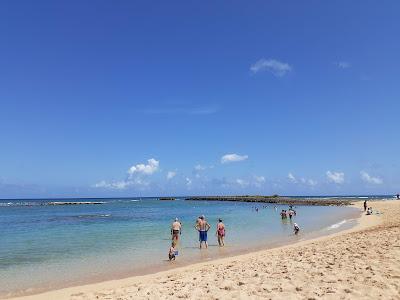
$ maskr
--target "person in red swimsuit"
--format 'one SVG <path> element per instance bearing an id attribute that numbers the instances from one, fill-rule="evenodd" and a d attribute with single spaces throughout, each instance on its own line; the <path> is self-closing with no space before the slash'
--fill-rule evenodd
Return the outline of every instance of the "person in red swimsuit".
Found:
<path id="1" fill-rule="evenodd" d="M 225 226 L 221 219 L 220 218 L 217 225 L 217 229 L 216 233 L 218 238 L 218 242 L 220 247 L 224 246 L 225 228 Z"/>

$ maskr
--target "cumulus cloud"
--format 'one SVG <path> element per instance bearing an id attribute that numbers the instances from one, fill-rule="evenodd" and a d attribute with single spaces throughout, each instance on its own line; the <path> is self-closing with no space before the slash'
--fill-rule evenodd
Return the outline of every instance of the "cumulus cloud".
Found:
<path id="1" fill-rule="evenodd" d="M 236 162 L 243 161 L 247 159 L 248 159 L 248 155 L 229 154 L 228 154 L 227 154 L 221 157 L 221 163 L 225 164 L 226 163 Z"/>
<path id="2" fill-rule="evenodd" d="M 317 185 L 318 183 L 318 182 L 312 179 L 300 178 L 299 179 L 295 177 L 292 173 L 288 173 L 288 179 L 293 183 L 297 183 L 310 186 L 312 187 Z"/>
<path id="3" fill-rule="evenodd" d="M 277 60 L 273 59 L 266 59 L 262 58 L 252 65 L 250 67 L 251 72 L 256 73 L 267 70 L 267 71 L 271 72 L 274 76 L 281 77 L 285 75 L 292 70 L 292 68 L 289 64 L 281 62 Z"/>
<path id="4" fill-rule="evenodd" d="M 166 176 L 168 180 L 169 180 L 175 177 L 176 176 L 176 172 L 172 171 L 170 171 L 166 174 L 168 175 Z"/>
<path id="5" fill-rule="evenodd" d="M 125 180 L 108 182 L 103 180 L 93 185 L 93 187 L 98 188 L 121 190 L 125 189 L 129 187 L 136 187 L 141 188 L 149 186 L 150 182 L 144 179 L 144 175 L 148 176 L 156 172 L 159 168 L 159 161 L 153 158 L 147 160 L 147 164 L 138 164 L 133 166 L 129 168 L 127 177 Z"/>
<path id="6" fill-rule="evenodd" d="M 159 166 L 159 161 L 153 158 L 152 158 L 147 161 L 149 163 L 147 164 L 138 164 L 133 166 L 128 170 L 128 174 L 130 175 L 139 174 L 150 175 L 154 173 L 158 170 Z"/>
<path id="7" fill-rule="evenodd" d="M 288 176 L 289 180 L 295 183 L 297 183 L 297 179 L 295 177 L 292 173 L 289 173 Z"/>
<path id="8" fill-rule="evenodd" d="M 186 184 L 189 188 L 192 184 L 192 180 L 188 177 L 185 178 L 186 182 Z"/>
<path id="9" fill-rule="evenodd" d="M 332 172 L 328 170 L 326 173 L 326 174 L 328 181 L 338 184 L 342 184 L 344 181 L 344 173 L 342 172 Z"/>
<path id="10" fill-rule="evenodd" d="M 367 172 L 363 171 L 360 172 L 361 178 L 362 180 L 368 183 L 375 184 L 382 184 L 383 182 L 382 178 L 370 176 Z"/>

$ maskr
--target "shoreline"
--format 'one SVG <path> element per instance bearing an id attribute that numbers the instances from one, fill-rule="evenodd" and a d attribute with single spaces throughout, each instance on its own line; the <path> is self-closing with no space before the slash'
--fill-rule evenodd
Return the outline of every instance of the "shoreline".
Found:
<path id="1" fill-rule="evenodd" d="M 287 236 L 282 236 L 278 239 L 273 237 L 261 243 L 256 244 L 245 244 L 246 247 L 230 243 L 225 247 L 220 248 L 217 244 L 209 243 L 209 250 L 205 250 L 199 251 L 196 243 L 197 255 L 192 257 L 183 257 L 174 262 L 170 262 L 166 259 L 161 259 L 157 265 L 144 267 L 135 266 L 134 270 L 119 272 L 112 271 L 105 275 L 99 275 L 83 278 L 77 278 L 73 280 L 65 281 L 61 284 L 45 286 L 36 286 L 22 290 L 5 293 L 0 293 L 0 299 L 12 299 L 20 297 L 32 296 L 45 293 L 74 287 L 91 285 L 99 283 L 151 275 L 159 273 L 171 271 L 182 268 L 189 267 L 193 265 L 215 261 L 222 259 L 230 258 L 288 246 L 326 236 L 334 234 L 354 227 L 360 215 L 360 211 L 353 205 L 348 207 L 353 213 L 341 214 L 339 219 L 335 220 L 335 223 L 330 223 L 321 228 L 309 231 L 305 231 L 301 234 L 296 236 L 291 233 Z"/>
<path id="2" fill-rule="evenodd" d="M 136 276 L 126 278 L 95 283 L 86 285 L 76 286 L 45 292 L 44 293 L 7 299 L 23 299 L 27 300 L 48 299 L 81 299 L 92 299 L 91 297 L 87 298 L 83 298 L 84 295 L 89 294 L 100 293 L 104 290 L 112 290 L 131 287 L 137 291 L 132 293 L 137 297 L 145 297 L 145 294 L 141 295 L 140 290 L 136 287 L 143 282 L 153 281 L 166 276 L 167 280 L 162 282 L 169 282 L 168 278 L 177 274 L 189 273 L 206 268 L 213 268 L 217 265 L 221 266 L 232 263 L 239 260 L 242 261 L 254 260 L 254 257 L 264 255 L 270 253 L 282 252 L 284 250 L 292 250 L 296 248 L 316 243 L 322 242 L 356 232 L 360 232 L 377 227 L 383 223 L 382 215 L 365 216 L 363 213 L 358 220 L 357 225 L 350 229 L 343 230 L 339 232 L 322 236 L 320 237 L 296 242 L 292 244 L 266 249 L 256 251 L 245 254 L 236 255 L 188 265 L 184 266 L 174 267 L 168 270 L 146 275 Z M 372 206 L 377 206 L 394 205 L 400 202 L 393 200 L 372 202 Z M 358 207 L 362 206 L 362 202 L 360 201 L 353 206 Z M 164 295 L 161 291 L 160 297 L 164 297 L 169 298 L 168 294 Z M 195 299 L 197 295 L 192 295 Z M 82 294 L 82 298 L 78 297 Z"/>

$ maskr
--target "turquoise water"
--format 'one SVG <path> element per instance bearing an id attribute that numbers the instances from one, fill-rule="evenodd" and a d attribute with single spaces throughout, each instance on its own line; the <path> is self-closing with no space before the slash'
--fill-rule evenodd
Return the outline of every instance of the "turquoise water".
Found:
<path id="1" fill-rule="evenodd" d="M 186 264 L 195 261 L 205 260 L 274 245 L 291 242 L 350 226 L 351 222 L 359 213 L 357 209 L 345 207 L 324 207 L 296 206 L 297 216 L 292 220 L 301 226 L 300 236 L 293 236 L 291 220 L 282 221 L 278 212 L 288 207 L 250 203 L 187 201 L 180 199 L 173 201 L 160 201 L 156 199 L 141 199 L 102 199 L 89 201 L 104 201 L 99 205 L 81 205 L 59 206 L 46 205 L 50 201 L 63 201 L 61 200 L 0 200 L 0 295 L 27 293 L 83 283 L 145 273 Z M 177 261 L 173 263 L 167 262 L 167 254 L 170 244 L 170 224 L 176 216 L 182 221 L 183 228 Z M 197 216 L 204 214 L 212 227 L 209 236 L 209 250 L 199 250 L 197 233 L 193 227 Z M 226 247 L 222 249 L 218 247 L 215 235 L 216 223 L 221 216 L 227 228 Z M 260 209 L 257 213 L 254 209 L 255 205 Z"/>

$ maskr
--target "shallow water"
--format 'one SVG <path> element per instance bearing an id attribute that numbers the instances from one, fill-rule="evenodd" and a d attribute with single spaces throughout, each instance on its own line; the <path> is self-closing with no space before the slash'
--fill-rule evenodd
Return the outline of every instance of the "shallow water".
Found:
<path id="1" fill-rule="evenodd" d="M 352 225 L 352 221 L 359 213 L 357 209 L 347 207 L 319 206 L 296 206 L 297 215 L 291 220 L 281 220 L 279 212 L 288 206 L 227 202 L 186 201 L 180 198 L 173 202 L 148 199 L 105 199 L 89 201 L 104 201 L 105 204 L 60 206 L 47 205 L 47 201 L 43 200 L 21 201 L 15 200 L 0 201 L 0 241 L 0 295 L 28 293 L 82 283 L 146 273 L 161 269 L 243 252 L 254 249 L 292 242 L 342 229 Z M 172 264 L 166 260 L 170 242 L 170 224 L 176 216 L 182 221 L 183 228 L 177 261 Z M 193 226 L 197 217 L 202 214 L 206 216 L 212 227 L 209 233 L 209 249 L 200 251 L 198 247 L 198 236 Z M 226 245 L 222 250 L 218 247 L 215 235 L 216 223 L 221 216 L 227 228 Z M 300 236 L 293 236 L 293 221 L 301 226 Z M 255 205 L 260 209 L 257 213 L 254 209 Z"/>

